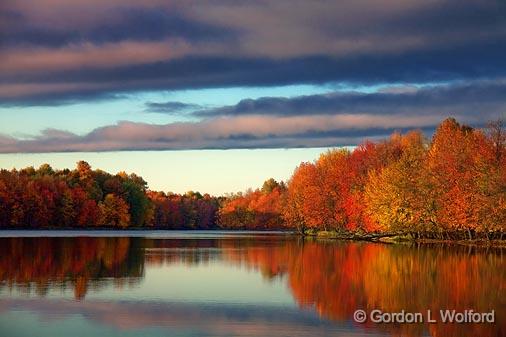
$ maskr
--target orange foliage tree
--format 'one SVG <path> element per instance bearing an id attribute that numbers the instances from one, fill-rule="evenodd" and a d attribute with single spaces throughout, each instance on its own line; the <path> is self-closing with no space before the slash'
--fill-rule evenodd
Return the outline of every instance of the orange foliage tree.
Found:
<path id="1" fill-rule="evenodd" d="M 504 178 L 506 167 L 503 159 L 496 156 L 498 147 L 500 152 L 504 151 L 504 144 L 494 144 L 491 138 L 481 131 L 459 124 L 455 119 L 448 119 L 441 124 L 436 131 L 428 154 L 427 167 L 430 173 L 430 179 L 435 195 L 437 228 L 439 232 L 453 233 L 466 232 L 471 240 L 475 232 L 482 233 L 488 236 L 490 230 L 504 230 L 506 225 L 505 218 L 506 208 L 504 202 L 506 194 L 506 186 Z"/>
<path id="2" fill-rule="evenodd" d="M 242 194 L 234 195 L 224 200 L 219 211 L 218 216 L 219 225 L 221 228 L 234 229 L 283 229 L 284 223 L 281 217 L 281 213 L 283 202 L 283 198 L 286 188 L 284 183 L 279 183 L 272 178 L 264 182 L 262 188 Z"/>
<path id="3" fill-rule="evenodd" d="M 303 233 L 309 231 L 335 231 L 352 235 L 368 232 L 395 234 L 410 234 L 416 237 L 446 239 L 501 238 L 506 228 L 506 133 L 501 122 L 492 123 L 487 131 L 465 126 L 450 118 L 442 122 L 436 130 L 430 142 L 418 130 L 403 135 L 396 133 L 384 141 L 362 143 L 352 150 L 336 149 L 325 152 L 315 162 L 299 164 L 286 185 L 269 178 L 260 189 L 218 198 L 196 192 L 189 192 L 182 195 L 147 190 L 147 183 L 139 176 L 123 172 L 113 175 L 100 170 L 92 170 L 89 164 L 83 161 L 78 162 L 76 169 L 55 171 L 47 163 L 36 169 L 32 167 L 20 170 L 0 170 L 0 227 L 19 228 L 76 227 L 108 226 L 118 228 L 151 226 L 169 229 L 206 229 L 219 228 L 242 229 L 293 229 Z"/>
<path id="4" fill-rule="evenodd" d="M 424 237 L 444 239 L 473 238 L 479 235 L 483 237 L 501 237 L 506 228 L 506 165 L 505 134 L 501 123 L 493 123 L 488 132 L 461 125 L 455 119 L 446 119 L 437 129 L 430 144 L 421 132 L 413 131 L 403 135 L 395 133 L 387 140 L 376 143 L 366 142 L 350 152 L 346 150 L 332 150 L 323 154 L 313 163 L 303 163 L 295 171 L 289 182 L 282 214 L 289 226 L 301 232 L 311 229 L 320 231 L 371 232 L 389 232 L 411 234 L 416 237 Z"/>

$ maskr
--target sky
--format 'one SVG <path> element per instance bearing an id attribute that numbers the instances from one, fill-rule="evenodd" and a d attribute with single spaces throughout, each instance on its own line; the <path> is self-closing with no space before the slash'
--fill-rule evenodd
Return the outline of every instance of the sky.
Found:
<path id="1" fill-rule="evenodd" d="M 22 167 L 47 162 L 58 168 L 73 167 L 78 159 L 89 160 L 94 167 L 116 172 L 124 170 L 141 174 L 153 189 L 177 192 L 196 190 L 218 194 L 258 186 L 264 178 L 288 179 L 298 162 L 314 160 L 326 148 L 355 145 L 366 140 L 379 140 L 396 131 L 420 129 L 429 136 L 443 119 L 451 117 L 475 127 L 482 127 L 489 121 L 506 117 L 506 2 L 499 0 L 346 0 L 340 1 L 266 0 L 144 0 L 3 0 L 0 4 L 0 168 Z"/>

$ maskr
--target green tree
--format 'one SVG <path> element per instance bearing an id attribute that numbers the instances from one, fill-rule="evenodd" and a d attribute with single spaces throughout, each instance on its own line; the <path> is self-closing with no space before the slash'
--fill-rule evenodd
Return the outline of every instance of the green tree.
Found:
<path id="1" fill-rule="evenodd" d="M 127 203 L 128 203 L 131 217 L 131 222 L 133 226 L 142 226 L 150 222 L 153 214 L 152 211 L 152 207 L 151 203 L 146 194 L 145 188 L 136 181 L 132 179 L 128 179 L 122 183 L 123 194 Z"/>
<path id="2" fill-rule="evenodd" d="M 263 186 L 262 184 L 261 192 L 264 194 L 270 194 L 274 189 L 279 187 L 280 185 L 275 179 L 271 178 L 267 179 L 269 180 L 264 181 Z"/>

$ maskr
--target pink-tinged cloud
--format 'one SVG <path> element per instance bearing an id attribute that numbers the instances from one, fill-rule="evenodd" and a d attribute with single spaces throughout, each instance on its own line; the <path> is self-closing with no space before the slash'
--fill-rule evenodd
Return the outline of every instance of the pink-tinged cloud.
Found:
<path id="1" fill-rule="evenodd" d="M 441 115 L 408 116 L 398 115 L 340 114 L 339 115 L 283 116 L 250 115 L 234 117 L 218 117 L 195 122 L 184 122 L 159 125 L 129 122 L 121 122 L 115 125 L 98 128 L 85 135 L 78 135 L 54 129 L 44 131 L 42 135 L 29 139 L 16 139 L 4 136 L 0 140 L 0 153 L 27 152 L 38 152 L 147 150 L 208 149 L 214 148 L 223 149 L 231 148 L 300 147 L 350 145 L 356 144 L 363 140 L 387 135 L 395 129 L 435 127 L 441 120 Z M 464 122 L 470 122 L 472 117 L 461 117 Z M 369 130 L 375 130 L 376 134 L 367 135 Z M 385 131 L 378 135 L 377 129 Z"/>
<path id="2" fill-rule="evenodd" d="M 44 105 L 50 100 L 62 102 L 91 97 L 90 91 L 102 97 L 120 92 L 240 86 L 261 86 L 334 83 L 368 85 L 427 83 L 442 81 L 489 79 L 505 76 L 505 54 L 503 46 L 506 36 L 505 8 L 501 1 L 471 1 L 464 4 L 453 1 L 384 0 L 334 1 L 278 0 L 274 1 L 186 0 L 109 0 L 105 1 L 93 0 L 2 0 L 0 4 L 0 105 Z"/>
<path id="3" fill-rule="evenodd" d="M 146 41 L 123 41 L 115 43 L 98 44 L 88 43 L 73 44 L 58 48 L 32 48 L 22 47 L 4 51 L 0 53 L 0 72 L 5 75 L 44 72 L 51 72 L 87 68 L 100 68 L 115 67 L 148 63 L 172 60 L 186 55 L 190 55 L 198 49 L 200 53 L 210 54 L 214 52 L 212 45 L 205 45 L 193 46 L 188 42 L 181 39 L 167 39 L 154 42 Z"/>
<path id="4" fill-rule="evenodd" d="M 114 23 L 121 20 L 121 16 L 117 8 L 129 8 L 127 7 L 170 9 L 174 8 L 173 1 L 167 0 L 144 0 L 140 2 L 136 0 L 77 0 L 73 1 L 59 0 L 5 0 L 4 6 L 11 11 L 22 13 L 25 18 L 35 25 L 47 28 L 66 30 L 71 29 L 87 29 L 104 22 L 110 22 Z"/>

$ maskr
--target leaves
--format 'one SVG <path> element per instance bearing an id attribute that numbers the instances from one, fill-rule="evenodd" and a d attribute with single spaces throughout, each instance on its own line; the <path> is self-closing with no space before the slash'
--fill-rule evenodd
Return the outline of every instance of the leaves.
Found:
<path id="1" fill-rule="evenodd" d="M 309 228 L 326 231 L 330 229 L 340 231 L 379 231 L 409 233 L 418 236 L 444 238 L 480 235 L 486 237 L 494 233 L 498 235 L 506 229 L 506 169 L 504 131 L 500 129 L 501 123 L 494 123 L 488 134 L 460 124 L 453 118 L 441 122 L 430 145 L 421 132 L 413 131 L 403 135 L 395 133 L 388 140 L 377 143 L 364 143 L 350 153 L 342 150 L 330 150 L 313 163 L 303 163 L 295 171 L 288 185 L 286 206 L 283 210 L 284 217 L 290 226 L 300 231 Z"/>
<path id="2" fill-rule="evenodd" d="M 89 164 L 83 161 L 78 162 L 75 170 L 54 171 L 47 163 L 36 169 L 29 167 L 22 170 L 0 170 L 0 227 L 73 227 L 106 226 L 118 228 L 152 226 L 171 229 L 206 229 L 215 228 L 246 229 L 272 229 L 291 228 L 301 232 L 312 230 L 348 232 L 396 232 L 431 238 L 498 237 L 506 230 L 506 133 L 501 122 L 491 123 L 487 132 L 459 124 L 455 119 L 447 119 L 439 125 L 430 143 L 419 130 L 405 134 L 395 133 L 388 139 L 378 142 L 364 142 L 352 151 L 336 149 L 325 152 L 315 162 L 299 164 L 287 185 L 271 178 L 265 181 L 262 188 L 224 197 L 214 197 L 192 191 L 182 195 L 147 190 L 147 183 L 139 176 L 123 172 L 113 175 L 100 170 L 92 170 Z"/>

